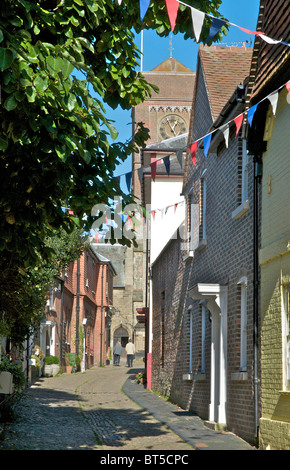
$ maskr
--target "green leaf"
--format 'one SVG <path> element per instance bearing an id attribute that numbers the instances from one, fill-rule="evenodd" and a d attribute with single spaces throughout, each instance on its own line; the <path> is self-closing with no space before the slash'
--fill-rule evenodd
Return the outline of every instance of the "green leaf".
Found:
<path id="1" fill-rule="evenodd" d="M 34 85 L 36 89 L 38 92 L 42 92 L 46 90 L 48 87 L 48 81 L 47 77 L 43 77 L 39 75 L 38 75 L 34 81 Z"/>
<path id="2" fill-rule="evenodd" d="M 8 147 L 8 142 L 7 140 L 2 138 L 1 136 L 0 138 L 0 150 L 5 151 Z"/>
<path id="3" fill-rule="evenodd" d="M 14 94 L 12 94 L 6 99 L 4 103 L 4 107 L 7 111 L 11 111 L 15 109 L 17 106 L 17 102 L 15 98 Z"/>
<path id="4" fill-rule="evenodd" d="M 10 67 L 14 60 L 15 56 L 12 50 L 5 48 L 0 48 L 0 70 L 3 71 L 8 68 Z"/>
<path id="5" fill-rule="evenodd" d="M 64 59 L 63 60 L 63 65 L 62 70 L 61 70 L 64 77 L 64 78 L 68 78 L 70 74 L 71 74 L 74 69 L 73 63 L 72 65 L 68 60 Z"/>
<path id="6" fill-rule="evenodd" d="M 57 74 L 62 71 L 63 65 L 63 59 L 59 57 L 56 58 L 52 56 L 50 56 L 46 58 L 46 63 L 49 71 L 54 75 L 55 73 Z"/>
<path id="7" fill-rule="evenodd" d="M 74 108 L 77 102 L 77 100 L 74 94 L 70 93 L 64 99 L 64 103 L 65 103 L 69 111 L 73 111 Z"/>

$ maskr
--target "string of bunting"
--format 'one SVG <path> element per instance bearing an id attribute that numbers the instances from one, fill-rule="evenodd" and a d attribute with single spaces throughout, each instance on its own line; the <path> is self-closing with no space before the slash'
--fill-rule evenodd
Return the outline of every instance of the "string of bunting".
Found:
<path id="1" fill-rule="evenodd" d="M 223 125 L 193 142 L 190 146 L 190 152 L 193 165 L 195 164 L 198 142 L 203 140 L 204 146 L 204 155 L 207 157 L 212 136 L 215 132 L 222 131 L 225 141 L 226 148 L 228 148 L 229 140 L 229 130 L 230 124 L 234 122 L 236 129 L 235 137 L 237 137 L 245 117 L 246 117 L 250 126 L 252 126 L 254 116 L 259 105 L 264 101 L 268 99 L 272 108 L 273 115 L 276 115 L 279 93 L 285 86 L 289 95 L 290 95 L 290 80 L 285 84 L 283 85 L 256 104 Z M 157 164 L 164 163 L 168 176 L 170 175 L 170 156 L 177 154 L 179 155 L 179 162 L 182 167 L 182 160 L 180 160 L 180 156 L 185 149 L 179 149 L 179 150 L 159 159 L 157 159 L 145 167 L 142 167 L 136 170 L 140 179 L 143 173 L 143 169 L 150 166 L 151 168 L 151 176 L 154 182 L 155 181 Z M 154 221 L 157 210 L 161 212 L 162 218 L 164 213 L 166 214 L 169 208 L 174 207 L 174 213 L 179 205 L 184 203 L 184 201 L 179 201 L 179 202 L 165 207 L 151 210 L 150 212 Z M 129 192 L 131 188 L 132 171 L 115 177 L 120 181 L 121 176 L 125 176 Z M 121 213 L 121 217 L 124 223 L 128 223 L 134 225 L 134 223 L 129 215 L 125 216 Z M 114 228 L 118 227 L 115 221 L 109 220 L 106 217 L 106 225 L 109 225 Z M 143 217 L 144 222 L 146 223 L 146 217 Z M 104 238 L 105 234 L 101 236 Z"/>
<path id="2" fill-rule="evenodd" d="M 196 165 L 196 157 L 198 142 L 203 141 L 204 147 L 204 155 L 207 157 L 213 134 L 219 131 L 222 132 L 224 137 L 226 148 L 228 148 L 229 142 L 229 133 L 230 125 L 234 123 L 236 130 L 235 137 L 237 137 L 244 119 L 246 117 L 250 126 L 252 126 L 254 115 L 259 105 L 264 101 L 268 99 L 272 107 L 273 114 L 275 117 L 278 101 L 279 93 L 285 86 L 290 95 L 290 80 L 285 84 L 283 85 L 256 104 L 226 123 L 207 134 L 201 137 L 190 144 L 190 152 L 193 165 Z M 151 176 L 154 182 L 156 177 L 157 165 L 164 163 L 168 177 L 170 174 L 170 157 L 173 155 L 177 156 L 180 165 L 182 168 L 182 154 L 187 148 L 181 148 L 167 155 L 168 156 L 156 159 L 148 165 L 142 167 L 133 171 L 138 171 L 138 177 L 141 184 L 142 182 L 143 169 L 151 167 Z M 131 189 L 132 175 L 132 171 L 117 176 L 119 182 L 121 177 L 125 177 L 128 190 L 129 192 Z"/>
<path id="3" fill-rule="evenodd" d="M 280 40 L 273 39 L 267 36 L 262 31 L 252 31 L 237 25 L 227 20 L 217 18 L 209 14 L 196 9 L 189 5 L 179 0 L 165 0 L 169 19 L 172 31 L 174 31 L 179 7 L 179 3 L 191 9 L 191 13 L 194 33 L 197 42 L 199 42 L 200 37 L 206 15 L 212 20 L 208 37 L 207 36 L 206 43 L 210 42 L 225 24 L 237 27 L 245 33 L 259 36 L 266 42 L 273 45 L 278 44 L 282 44 L 290 47 L 290 43 Z M 140 19 L 143 20 L 150 5 L 150 0 L 140 0 Z M 123 0 L 116 0 L 119 6 Z"/>

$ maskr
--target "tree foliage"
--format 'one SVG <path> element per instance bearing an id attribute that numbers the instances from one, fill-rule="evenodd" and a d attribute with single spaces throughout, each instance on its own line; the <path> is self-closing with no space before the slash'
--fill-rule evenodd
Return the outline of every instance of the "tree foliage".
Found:
<path id="1" fill-rule="evenodd" d="M 135 136 L 127 142 L 119 142 L 112 122 L 107 119 L 103 102 L 114 109 L 119 105 L 125 109 L 130 109 L 144 100 L 154 89 L 137 69 L 141 55 L 134 42 L 133 28 L 138 32 L 143 28 L 155 29 L 159 35 L 168 35 L 171 30 L 165 0 L 152 0 L 142 25 L 140 18 L 139 1 L 123 0 L 121 5 L 112 0 L 1 0 L 0 17 L 0 77 L 1 95 L 0 118 L 0 268 L 4 282 L 1 286 L 0 307 L 4 308 L 8 293 L 20 294 L 17 288 L 21 289 L 25 303 L 29 297 L 25 289 L 33 289 L 32 276 L 25 286 L 20 272 L 36 267 L 41 259 L 49 259 L 52 250 L 45 241 L 61 228 L 69 233 L 77 226 L 89 229 L 95 220 L 90 211 L 97 203 L 106 203 L 117 195 L 122 195 L 125 205 L 132 197 L 122 193 L 118 181 L 113 175 L 116 166 L 146 142 L 149 133 L 142 124 L 135 123 Z M 187 37 L 193 37 L 190 9 L 180 4 L 175 33 L 181 32 Z M 217 16 L 221 0 L 188 0 L 188 4 Z M 208 35 L 205 27 L 202 40 Z"/>
<path id="2" fill-rule="evenodd" d="M 62 207 L 66 202 L 83 225 L 83 215 L 87 214 L 86 222 L 88 226 L 92 223 L 90 211 L 94 204 L 108 200 L 121 192 L 118 182 L 112 175 L 118 161 L 124 161 L 134 149 L 136 144 L 142 146 L 147 135 L 143 128 L 136 130 L 135 140 L 126 143 L 116 142 L 109 146 L 108 137 L 117 138 L 116 130 L 106 117 L 103 102 L 114 108 L 119 105 L 125 109 L 129 109 L 144 100 L 151 92 L 152 88 L 136 69 L 140 55 L 134 42 L 133 27 L 138 31 L 143 27 L 155 29 L 161 36 L 170 33 L 170 25 L 164 0 L 154 0 L 149 7 L 143 25 L 140 21 L 139 1 L 123 0 L 121 6 L 111 0 L 2 0 L 0 15 L 0 69 L 1 73 L 0 144 L 1 194 L 0 205 L 1 216 L 0 237 L 0 250 L 8 252 L 11 257 L 28 265 L 36 261 L 36 250 L 47 252 L 43 240 L 49 230 L 62 226 L 69 230 L 75 223 L 67 212 L 63 212 Z M 190 9 L 180 5 L 176 30 L 184 33 L 186 37 L 193 37 Z M 216 10 L 222 0 L 191 0 L 192 5 L 218 15 Z"/>
<path id="3" fill-rule="evenodd" d="M 65 269 L 72 262 L 80 257 L 87 245 L 86 236 L 81 229 L 76 228 L 69 234 L 63 229 L 53 235 L 45 240 L 45 246 L 51 250 L 50 258 L 44 259 L 39 258 L 38 263 L 32 267 L 23 270 L 12 264 L 6 266 L 0 273 L 1 292 L 0 299 L 0 336 L 9 337 L 13 344 L 19 344 L 23 342 L 29 330 L 37 329 L 41 320 L 45 315 L 45 307 L 48 294 L 50 288 L 59 283 Z"/>

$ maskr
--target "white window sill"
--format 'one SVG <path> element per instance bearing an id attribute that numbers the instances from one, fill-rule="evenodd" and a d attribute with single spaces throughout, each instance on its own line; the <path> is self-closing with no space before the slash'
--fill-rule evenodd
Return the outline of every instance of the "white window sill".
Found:
<path id="1" fill-rule="evenodd" d="M 206 239 L 202 239 L 202 241 L 201 239 L 196 249 L 196 251 L 201 251 L 207 246 L 207 242 Z"/>
<path id="2" fill-rule="evenodd" d="M 248 381 L 248 372 L 236 372 L 231 374 L 231 380 L 234 381 L 240 381 L 244 382 Z"/>
<path id="3" fill-rule="evenodd" d="M 185 255 L 184 254 L 183 261 L 187 261 L 191 259 L 193 259 L 194 252 L 192 250 L 190 251 Z"/>
<path id="4" fill-rule="evenodd" d="M 245 214 L 249 211 L 249 202 L 248 200 L 244 202 L 239 206 L 232 212 L 232 218 L 237 220 L 239 219 Z"/>
<path id="5" fill-rule="evenodd" d="M 185 381 L 192 382 L 193 380 L 197 382 L 203 382 L 206 380 L 206 376 L 205 373 L 201 372 L 200 372 L 195 375 L 195 376 L 191 373 L 183 374 L 182 378 L 184 382 Z"/>
<path id="6" fill-rule="evenodd" d="M 184 381 L 193 381 L 193 374 L 189 373 L 187 374 L 183 374 L 182 379 Z"/>

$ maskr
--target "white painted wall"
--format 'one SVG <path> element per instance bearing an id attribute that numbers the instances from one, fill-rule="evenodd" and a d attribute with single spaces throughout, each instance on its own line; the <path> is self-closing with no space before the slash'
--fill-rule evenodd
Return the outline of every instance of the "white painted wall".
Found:
<path id="1" fill-rule="evenodd" d="M 181 194 L 182 188 L 182 178 L 166 177 L 156 177 L 155 181 L 152 180 L 151 185 L 151 249 L 150 260 L 151 265 L 164 247 L 172 237 L 185 218 L 185 211 L 184 198 Z M 152 211 L 156 210 L 155 218 L 153 220 Z M 183 204 L 178 204 L 175 212 L 174 204 L 183 202 Z"/>

